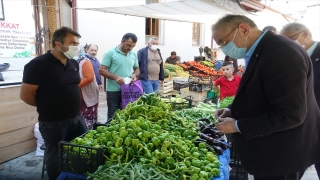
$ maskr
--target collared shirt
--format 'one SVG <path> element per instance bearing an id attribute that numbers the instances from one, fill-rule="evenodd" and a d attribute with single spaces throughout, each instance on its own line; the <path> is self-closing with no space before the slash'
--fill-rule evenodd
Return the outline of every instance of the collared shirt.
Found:
<path id="1" fill-rule="evenodd" d="M 116 47 L 111 49 L 103 55 L 102 61 L 101 64 L 108 67 L 108 71 L 111 73 L 124 78 L 126 77 L 130 78 L 133 73 L 135 68 L 139 67 L 138 62 L 137 54 L 133 51 L 131 51 L 126 54 L 123 53 L 118 47 Z M 115 80 L 109 79 L 107 79 L 106 87 L 107 91 L 112 92 L 116 92 L 120 91 L 120 85 L 117 84 Z"/>
<path id="2" fill-rule="evenodd" d="M 263 37 L 267 32 L 269 30 L 267 30 L 263 32 L 261 36 L 260 34 L 260 36 L 254 43 L 249 50 L 245 55 L 244 60 L 245 58 L 246 67 L 247 67 L 252 55 L 256 48 L 259 43 Z M 238 131 L 238 132 L 242 133 L 241 132 L 238 127 L 237 120 L 235 121 L 235 125 Z"/>
<path id="3" fill-rule="evenodd" d="M 251 47 L 247 53 L 245 55 L 244 60 L 245 58 L 246 67 L 247 67 L 251 57 L 254 51 L 259 43 L 263 37 L 267 32 L 269 30 L 265 31 L 264 31 Z"/>
<path id="4" fill-rule="evenodd" d="M 309 50 L 308 48 L 307 52 L 308 55 L 310 58 L 316 48 L 318 43 L 316 40 L 310 48 L 309 46 Z"/>
<path id="5" fill-rule="evenodd" d="M 96 81 L 98 85 L 101 85 L 102 84 L 101 77 L 99 73 L 100 63 L 97 58 L 94 58 L 90 56 L 87 54 L 83 55 L 88 59 L 89 59 L 93 67 L 95 76 L 96 77 Z"/>

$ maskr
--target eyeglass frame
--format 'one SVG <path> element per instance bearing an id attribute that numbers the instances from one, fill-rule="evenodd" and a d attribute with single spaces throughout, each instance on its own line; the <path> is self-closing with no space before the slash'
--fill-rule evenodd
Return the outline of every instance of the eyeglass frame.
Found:
<path id="1" fill-rule="evenodd" d="M 227 41 L 223 41 L 225 42 L 222 42 L 222 44 L 216 44 L 219 46 L 219 50 L 220 49 L 227 45 Z M 231 30 L 228 34 L 229 35 L 225 36 L 225 38 L 230 36 L 233 31 L 237 28 L 238 28 L 240 24 L 239 24 Z M 228 41 L 228 43 L 229 43 L 229 42 Z"/>
<path id="2" fill-rule="evenodd" d="M 293 36 L 287 37 L 292 40 L 294 40 L 292 38 L 302 33 L 302 32 L 305 30 L 301 31 L 300 32 L 295 34 Z"/>

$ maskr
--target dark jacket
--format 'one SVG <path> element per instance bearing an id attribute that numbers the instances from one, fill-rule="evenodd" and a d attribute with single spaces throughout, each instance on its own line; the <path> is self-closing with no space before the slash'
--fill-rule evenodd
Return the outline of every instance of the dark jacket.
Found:
<path id="1" fill-rule="evenodd" d="M 147 71 L 148 63 L 148 47 L 149 49 L 148 45 L 147 47 L 140 49 L 137 54 L 138 58 L 139 67 L 140 71 L 139 80 L 148 80 L 148 69 Z M 157 49 L 158 52 L 162 61 L 160 65 L 160 67 L 159 80 L 163 81 L 164 79 L 164 73 L 163 60 L 159 49 Z"/>
<path id="2" fill-rule="evenodd" d="M 242 165 L 246 168 L 247 172 L 256 176 L 274 176 L 294 173 L 305 169 L 316 162 L 320 162 L 320 114 L 314 94 L 314 77 L 312 69 L 312 64 L 305 50 L 295 42 L 287 38 L 267 32 L 259 43 L 251 57 L 250 61 L 241 81 L 233 103 L 231 107 L 232 117 L 236 119 L 241 133 L 234 133 L 236 151 L 237 149 Z"/>
<path id="3" fill-rule="evenodd" d="M 320 42 L 318 42 L 318 46 L 317 44 L 316 48 L 310 58 L 311 58 L 312 64 L 313 64 L 314 78 L 314 90 L 316 99 L 319 107 L 320 107 Z"/>

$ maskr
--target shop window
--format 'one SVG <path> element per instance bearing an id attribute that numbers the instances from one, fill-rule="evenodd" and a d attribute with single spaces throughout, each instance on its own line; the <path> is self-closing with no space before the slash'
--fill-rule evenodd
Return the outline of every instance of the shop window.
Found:
<path id="1" fill-rule="evenodd" d="M 193 23 L 192 30 L 192 45 L 200 45 L 200 36 L 201 32 L 200 34 L 201 28 L 201 24 L 199 23 Z"/>
<path id="2" fill-rule="evenodd" d="M 153 18 L 145 18 L 145 36 L 146 42 L 148 42 L 150 37 L 156 36 L 159 37 L 159 43 L 162 44 L 161 37 L 160 38 L 161 34 L 160 32 L 161 30 L 160 28 L 161 20 Z M 159 3 L 162 1 L 160 0 L 146 0 L 146 4 Z"/>

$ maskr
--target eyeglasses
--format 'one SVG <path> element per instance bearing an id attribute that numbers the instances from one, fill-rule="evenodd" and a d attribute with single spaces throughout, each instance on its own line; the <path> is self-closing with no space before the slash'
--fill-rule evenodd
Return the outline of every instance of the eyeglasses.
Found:
<path id="1" fill-rule="evenodd" d="M 298 33 L 293 35 L 294 36 L 287 37 L 291 39 L 296 36 L 302 33 L 304 31 L 302 31 Z"/>
<path id="2" fill-rule="evenodd" d="M 228 41 L 225 41 L 216 45 L 220 46 L 219 47 L 219 49 L 220 49 L 227 45 L 228 43 Z M 230 34 L 240 25 L 238 25 L 230 31 L 225 37 L 226 38 L 230 36 Z"/>

